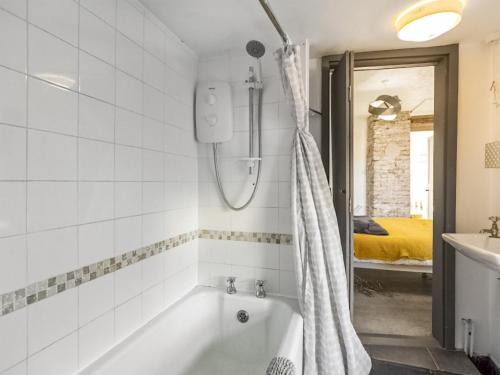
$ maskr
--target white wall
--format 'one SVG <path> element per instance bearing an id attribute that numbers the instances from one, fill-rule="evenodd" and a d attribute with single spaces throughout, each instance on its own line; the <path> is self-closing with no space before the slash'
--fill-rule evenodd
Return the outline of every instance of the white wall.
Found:
<path id="1" fill-rule="evenodd" d="M 18 0 L 0 2 L 0 208 L 0 295 L 27 285 L 197 228 L 197 151 L 193 134 L 192 97 L 198 58 L 136 1 L 116 0 Z M 187 244 L 0 317 L 0 374 L 62 374 L 74 372 L 159 312 L 179 292 L 191 288 L 197 280 L 197 242 Z"/>
<path id="2" fill-rule="evenodd" d="M 491 53 L 496 53 L 496 61 L 500 62 L 500 46 L 493 49 L 480 42 L 469 42 L 460 45 L 460 64 L 457 179 L 457 232 L 477 232 L 482 228 L 490 228 L 489 215 L 500 215 L 500 197 L 498 188 L 500 181 L 500 169 L 484 169 L 484 147 L 485 143 L 500 139 L 500 111 L 492 105 L 492 97 L 489 91 L 493 75 L 498 83 L 500 79 L 500 63 L 493 72 Z M 456 275 L 456 325 L 457 329 L 456 346 L 461 347 L 461 317 L 473 318 L 477 328 L 476 341 L 476 352 L 489 355 L 500 365 L 500 327 L 498 320 L 500 309 L 500 281 L 496 280 L 499 275 L 457 254 Z"/>
<path id="3" fill-rule="evenodd" d="M 263 68 L 264 84 L 262 125 L 263 159 L 262 175 L 255 200 L 244 211 L 232 211 L 226 207 L 219 195 L 214 174 L 211 144 L 199 144 L 199 229 L 253 232 L 290 233 L 290 158 L 292 139 L 295 127 L 288 106 L 285 102 L 277 64 L 272 54 L 273 46 L 266 46 L 268 52 L 263 58 Z M 253 290 L 254 279 L 262 277 L 267 280 L 267 291 L 285 294 L 295 294 L 295 281 L 292 271 L 291 246 L 233 241 L 200 240 L 200 283 L 208 285 L 223 285 L 226 276 L 233 275 L 238 277 L 237 285 L 240 289 Z M 255 176 L 249 176 L 246 162 L 240 159 L 248 156 L 248 89 L 244 88 L 243 83 L 248 76 L 248 67 L 256 61 L 247 55 L 242 41 L 241 49 L 202 59 L 199 66 L 199 80 L 219 80 L 232 82 L 235 125 L 233 138 L 220 146 L 221 172 L 224 187 L 231 202 L 240 205 L 249 197 Z"/>

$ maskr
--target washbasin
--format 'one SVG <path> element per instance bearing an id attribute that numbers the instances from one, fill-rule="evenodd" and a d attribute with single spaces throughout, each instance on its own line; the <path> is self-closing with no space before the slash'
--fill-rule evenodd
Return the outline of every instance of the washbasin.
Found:
<path id="1" fill-rule="evenodd" d="M 445 233 L 441 237 L 459 252 L 465 256 L 470 258 L 497 272 L 500 272 L 500 238 L 491 238 L 488 234 L 458 233 Z"/>

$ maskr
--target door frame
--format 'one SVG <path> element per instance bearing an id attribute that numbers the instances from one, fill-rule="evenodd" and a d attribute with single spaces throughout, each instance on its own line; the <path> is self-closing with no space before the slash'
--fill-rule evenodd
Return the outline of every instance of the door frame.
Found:
<path id="1" fill-rule="evenodd" d="M 432 333 L 442 347 L 455 350 L 455 253 L 452 247 L 442 240 L 441 233 L 455 232 L 456 202 L 456 169 L 457 135 L 458 85 L 458 65 L 459 49 L 457 44 L 442 46 L 352 53 L 354 69 L 394 68 L 431 65 L 435 66 L 434 99 L 434 188 L 433 247 Z M 343 55 L 331 55 L 322 57 L 322 142 L 321 153 L 327 176 L 330 177 L 330 168 L 331 120 L 330 111 L 333 105 L 330 93 L 330 74 Z M 353 88 L 348 88 L 351 97 Z"/>

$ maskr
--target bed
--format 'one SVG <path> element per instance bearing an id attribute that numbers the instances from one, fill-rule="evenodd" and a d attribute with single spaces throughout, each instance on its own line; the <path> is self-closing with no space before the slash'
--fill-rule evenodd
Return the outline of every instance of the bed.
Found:
<path id="1" fill-rule="evenodd" d="M 432 220 L 428 220 L 411 218 L 373 218 L 373 220 L 388 231 L 388 235 L 377 235 L 354 233 L 354 268 L 365 268 L 427 273 L 432 273 Z"/>

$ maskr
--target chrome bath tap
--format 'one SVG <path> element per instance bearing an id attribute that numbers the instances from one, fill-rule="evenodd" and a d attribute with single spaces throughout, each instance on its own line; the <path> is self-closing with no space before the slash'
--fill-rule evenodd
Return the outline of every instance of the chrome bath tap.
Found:
<path id="1" fill-rule="evenodd" d="M 226 290 L 227 294 L 233 294 L 237 293 L 237 291 L 235 285 L 236 277 L 232 276 L 228 276 L 226 282 L 227 285 Z"/>
<path id="2" fill-rule="evenodd" d="M 256 280 L 255 287 L 256 285 L 256 297 L 259 298 L 264 298 L 266 297 L 266 293 L 264 289 L 264 285 L 265 281 L 263 280 Z"/>
<path id="3" fill-rule="evenodd" d="M 490 229 L 483 229 L 479 232 L 482 233 L 488 233 L 491 235 L 488 237 L 493 238 L 500 238 L 499 235 L 499 230 L 497 222 L 500 221 L 500 217 L 498 216 L 492 216 L 488 219 L 492 221 L 492 225 Z"/>

